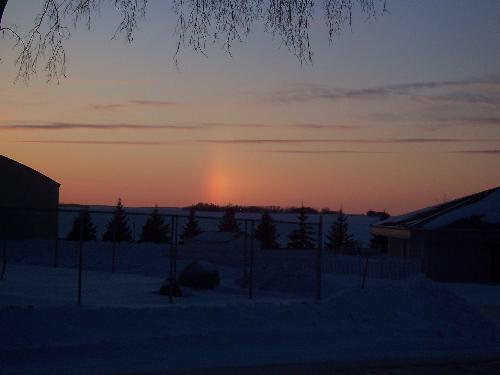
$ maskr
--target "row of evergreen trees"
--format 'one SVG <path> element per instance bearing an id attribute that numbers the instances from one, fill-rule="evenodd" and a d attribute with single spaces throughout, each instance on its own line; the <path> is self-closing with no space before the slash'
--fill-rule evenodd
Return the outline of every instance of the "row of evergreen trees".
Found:
<path id="1" fill-rule="evenodd" d="M 334 251 L 347 254 L 353 254 L 357 247 L 349 228 L 347 216 L 340 210 L 335 221 L 329 229 L 326 240 L 325 247 Z M 315 247 L 317 238 L 315 229 L 308 221 L 306 210 L 303 206 L 299 211 L 297 217 L 298 221 L 297 226 L 288 236 L 287 248 L 294 249 L 310 249 Z M 143 227 L 139 242 L 168 243 L 171 237 L 171 226 L 165 222 L 164 216 L 160 214 L 158 207 L 155 207 Z M 108 223 L 102 237 L 102 241 L 132 242 L 133 238 L 121 200 L 119 199 L 112 218 Z M 259 225 L 255 228 L 255 236 L 261 243 L 262 248 L 273 249 L 280 247 L 278 240 L 279 235 L 274 221 L 268 212 L 263 212 Z M 71 232 L 67 236 L 67 240 L 79 240 L 81 234 L 84 241 L 91 241 L 97 239 L 95 226 L 92 222 L 90 214 L 87 208 L 74 220 Z M 219 231 L 226 232 L 241 232 L 240 224 L 236 218 L 236 207 L 228 206 L 218 226 Z M 184 226 L 181 236 L 182 240 L 194 237 L 202 232 L 195 215 L 196 209 L 192 206 L 187 222 Z M 84 225 L 80 225 L 82 219 Z"/>
<path id="2" fill-rule="evenodd" d="M 164 216 L 160 214 L 158 207 L 155 206 L 143 227 L 139 242 L 166 243 L 170 242 L 171 232 L 171 228 L 169 224 L 165 222 Z M 133 242 L 133 237 L 128 222 L 127 215 L 119 198 L 118 203 L 102 237 L 102 241 L 129 242 Z M 79 240 L 81 236 L 84 241 L 90 241 L 97 240 L 96 228 L 92 221 L 88 208 L 84 208 L 80 215 L 74 221 L 70 232 L 67 237 L 67 240 Z M 183 229 L 182 238 L 185 239 L 193 237 L 202 232 L 195 217 L 195 212 L 192 208 L 187 222 Z M 84 224 L 81 226 L 82 219 Z"/>
<path id="3" fill-rule="evenodd" d="M 356 243 L 349 231 L 347 216 L 340 210 L 337 215 L 337 220 L 333 223 L 327 236 L 326 248 L 345 253 L 353 253 L 356 249 Z M 315 231 L 312 224 L 308 223 L 307 208 L 303 206 L 298 211 L 298 227 L 289 234 L 287 248 L 294 249 L 310 249 L 316 246 Z M 261 243 L 262 248 L 271 249 L 279 248 L 278 237 L 276 226 L 271 216 L 268 212 L 263 212 L 260 222 L 255 231 L 255 236 Z M 223 217 L 219 225 L 219 230 L 226 232 L 240 232 L 241 229 L 235 216 L 236 212 L 236 208 L 232 206 L 227 207 Z"/>

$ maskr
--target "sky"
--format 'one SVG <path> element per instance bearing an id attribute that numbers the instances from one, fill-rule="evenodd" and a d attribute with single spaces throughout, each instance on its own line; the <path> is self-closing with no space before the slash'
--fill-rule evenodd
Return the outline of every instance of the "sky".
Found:
<path id="1" fill-rule="evenodd" d="M 394 215 L 500 185 L 500 2 L 468 0 L 387 1 L 387 14 L 371 21 L 356 12 L 352 24 L 330 44 L 321 8 L 317 6 L 311 34 L 313 63 L 303 65 L 259 24 L 243 43 L 234 45 L 229 56 L 218 43 L 207 47 L 206 56 L 182 49 L 177 68 L 174 64 L 176 19 L 169 1 L 151 0 L 132 45 L 112 36 L 119 21 L 112 7 L 105 7 L 94 17 L 91 32 L 79 24 L 65 43 L 67 54 L 67 78 L 47 84 L 43 69 L 27 83 L 16 82 L 16 55 L 11 39 L 0 39 L 0 153 L 38 170 L 61 183 L 60 202 L 88 204 L 114 204 L 119 196 L 126 206 L 183 206 L 202 201 L 223 204 L 241 204 L 327 207 L 354 213 L 383 209 Z M 43 3 L 39 0 L 8 3 L 3 23 L 26 33 Z"/>

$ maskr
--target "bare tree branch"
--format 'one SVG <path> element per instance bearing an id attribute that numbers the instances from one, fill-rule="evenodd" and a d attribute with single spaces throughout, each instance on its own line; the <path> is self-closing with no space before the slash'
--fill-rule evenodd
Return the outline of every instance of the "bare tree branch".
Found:
<path id="1" fill-rule="evenodd" d="M 176 32 L 178 40 L 174 61 L 178 65 L 178 57 L 183 48 L 187 47 L 205 55 L 208 42 L 219 42 L 230 55 L 232 44 L 243 41 L 253 28 L 254 23 L 259 22 L 263 23 L 267 31 L 279 39 L 301 63 L 311 62 L 313 54 L 310 38 L 310 31 L 313 20 L 313 13 L 316 3 L 312 0 L 173 0 L 173 5 L 177 18 Z M 356 7 L 369 19 L 383 14 L 386 9 L 386 0 L 324 0 L 324 7 L 325 19 L 329 33 L 329 42 L 333 42 L 334 37 L 338 35 L 345 26 L 352 25 L 353 13 Z"/>
<path id="2" fill-rule="evenodd" d="M 8 0 L 0 0 L 0 27 L 2 27 L 2 20 L 6 5 Z"/>
<path id="3" fill-rule="evenodd" d="M 132 42 L 134 32 L 138 25 L 139 19 L 144 17 L 147 6 L 147 0 L 43 0 L 43 6 L 41 12 L 36 16 L 32 27 L 26 35 L 22 35 L 13 27 L 1 27 L 0 31 L 3 37 L 8 36 L 14 38 L 14 49 L 18 50 L 18 56 L 15 61 L 19 69 L 15 80 L 22 80 L 27 83 L 36 73 L 43 59 L 43 69 L 47 76 L 47 80 L 59 82 L 60 79 L 66 76 L 66 52 L 63 44 L 70 36 L 70 31 L 63 21 L 70 19 L 75 27 L 78 22 L 84 22 L 90 30 L 92 17 L 104 3 L 109 3 L 121 14 L 121 21 L 116 30 L 114 37 L 124 33 L 128 42 Z M 1 0 L 0 9 L 2 13 L 7 3 L 7 0 Z"/>
<path id="4" fill-rule="evenodd" d="M 189 48 L 205 56 L 208 44 L 219 43 L 229 55 L 235 42 L 243 42 L 252 31 L 254 24 L 259 23 L 265 25 L 265 30 L 280 40 L 301 63 L 311 62 L 313 56 L 310 37 L 310 31 L 313 20 L 313 14 L 316 3 L 312 0 L 171 0 L 177 19 L 175 31 L 178 39 L 173 62 L 178 66 L 178 58 L 183 49 Z M 42 10 L 35 18 L 33 26 L 26 35 L 22 35 L 13 27 L 4 27 L 1 20 L 7 0 L 0 0 L 0 33 L 14 38 L 14 48 L 20 50 L 16 61 L 18 68 L 17 80 L 28 81 L 36 73 L 42 59 L 48 81 L 57 81 L 66 76 L 66 53 L 63 42 L 70 37 L 69 29 L 64 22 L 68 20 L 75 26 L 82 21 L 90 30 L 93 17 L 106 4 L 116 9 L 121 19 L 113 38 L 123 34 L 127 42 L 132 42 L 140 20 L 145 17 L 149 0 L 43 0 Z M 347 26 L 352 24 L 353 14 L 356 7 L 369 19 L 384 14 L 386 7 L 386 0 L 323 0 L 323 7 L 330 43 Z"/>

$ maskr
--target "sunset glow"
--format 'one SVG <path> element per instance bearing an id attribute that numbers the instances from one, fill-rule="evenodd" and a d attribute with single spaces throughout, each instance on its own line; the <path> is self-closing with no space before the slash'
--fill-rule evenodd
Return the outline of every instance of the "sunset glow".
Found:
<path id="1" fill-rule="evenodd" d="M 129 206 L 184 206 L 201 201 L 217 203 L 294 206 L 304 203 L 317 208 L 328 207 L 355 213 L 385 209 L 395 214 L 500 185 L 500 62 L 499 2 L 439 1 L 430 0 L 415 2 L 388 2 L 390 13 L 373 22 L 359 22 L 339 37 L 330 48 L 321 23 L 314 32 L 314 66 L 301 66 L 287 50 L 258 29 L 244 44 L 235 46 L 231 58 L 217 46 L 209 48 L 208 58 L 185 51 L 181 58 L 179 71 L 171 63 L 176 44 L 170 29 L 160 29 L 170 22 L 160 15 L 169 14 L 167 2 L 151 1 L 149 12 L 132 45 L 109 39 L 115 28 L 112 17 L 104 11 L 90 33 L 79 27 L 68 42 L 68 77 L 58 84 L 46 83 L 42 72 L 27 85 L 12 82 L 16 75 L 15 54 L 7 39 L 1 40 L 0 103 L 0 153 L 36 169 L 61 183 L 62 203 L 114 204 L 119 196 Z M 27 28 L 38 10 L 36 3 L 9 2 L 5 16 L 7 23 Z M 453 15 L 447 10 L 455 3 Z"/>

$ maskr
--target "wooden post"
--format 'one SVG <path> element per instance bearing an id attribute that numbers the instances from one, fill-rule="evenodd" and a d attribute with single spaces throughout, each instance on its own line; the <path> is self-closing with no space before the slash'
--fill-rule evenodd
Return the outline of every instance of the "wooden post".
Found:
<path id="1" fill-rule="evenodd" d="M 316 272 L 316 285 L 317 289 L 316 297 L 319 302 L 321 300 L 322 288 L 322 259 L 323 237 L 323 218 L 322 214 L 319 215 L 318 232 L 317 257 Z"/>
<path id="2" fill-rule="evenodd" d="M 2 269 L 1 273 L 0 280 L 3 281 L 5 277 L 5 274 L 7 262 L 7 251 L 6 247 L 7 247 L 5 238 L 4 238 L 0 241 L 2 241 L 2 256 L 3 262 Z"/>
<path id="3" fill-rule="evenodd" d="M 59 240 L 58 235 L 55 240 L 54 249 L 54 268 L 57 268 L 58 266 L 58 256 L 59 244 Z"/>
<path id="4" fill-rule="evenodd" d="M 83 245 L 84 225 L 84 221 L 83 223 L 84 218 L 83 209 L 80 214 L 80 234 L 79 238 L 78 257 L 78 271 L 77 304 L 81 305 L 82 283 L 82 279 L 83 257 Z"/>
<path id="5" fill-rule="evenodd" d="M 174 230 L 175 222 L 175 217 L 173 214 L 171 217 L 171 236 L 170 257 L 170 269 L 168 281 L 169 287 L 169 303 L 172 304 L 173 302 L 173 297 L 174 277 L 174 259 L 175 243 L 174 245 L 175 239 L 175 228 Z"/>
<path id="6" fill-rule="evenodd" d="M 368 263 L 369 259 L 368 255 L 366 255 L 364 267 L 362 282 L 362 289 L 364 289 L 366 281 L 368 269 Z"/>
<path id="7" fill-rule="evenodd" d="M 2 258 L 3 262 L 0 280 L 4 280 L 5 273 L 7 261 L 6 248 L 6 232 L 4 229 L 4 222 L 5 218 L 0 215 L 0 238 L 2 249 Z"/>
<path id="8" fill-rule="evenodd" d="M 250 243 L 251 241 L 250 248 L 250 260 L 249 279 L 249 299 L 253 299 L 253 276 L 254 256 L 254 222 L 252 219 L 251 224 L 251 234 Z"/>
<path id="9" fill-rule="evenodd" d="M 248 281 L 247 266 L 247 255 L 248 249 L 247 251 L 248 237 L 248 220 L 244 220 L 244 242 L 243 261 L 243 283 L 245 283 Z"/>
<path id="10" fill-rule="evenodd" d="M 114 273 L 115 271 L 116 257 L 116 237 L 117 227 L 116 218 L 113 219 L 112 238 L 112 256 L 111 273 Z"/>
<path id="11" fill-rule="evenodd" d="M 177 260 L 178 240 L 178 217 L 176 214 L 175 219 L 174 239 L 173 237 L 174 244 L 174 253 L 173 272 L 173 278 L 174 282 L 176 278 L 177 264 Z"/>

